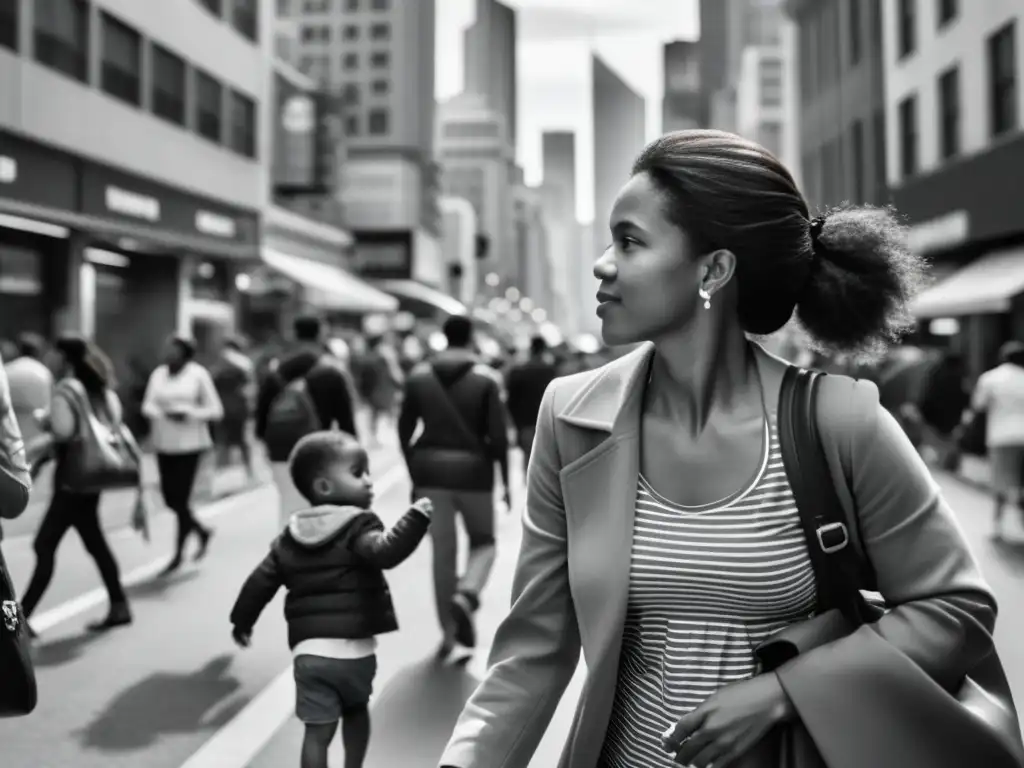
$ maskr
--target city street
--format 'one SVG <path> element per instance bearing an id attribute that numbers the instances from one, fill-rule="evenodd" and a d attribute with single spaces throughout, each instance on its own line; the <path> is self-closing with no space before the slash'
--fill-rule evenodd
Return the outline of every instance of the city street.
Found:
<path id="1" fill-rule="evenodd" d="M 275 492 L 264 486 L 206 506 L 202 515 L 218 529 L 208 560 L 163 583 L 152 577 L 169 552 L 172 521 L 165 513 L 155 518 L 152 543 L 146 545 L 131 530 L 114 533 L 114 546 L 131 587 L 136 623 L 130 628 L 94 638 L 82 633 L 85 621 L 101 616 L 106 606 L 93 568 L 73 535 L 63 544 L 54 583 L 34 623 L 43 635 L 36 650 L 41 700 L 37 712 L 27 719 L 0 722 L 5 768 L 267 768 L 297 764 L 302 729 L 292 715 L 294 701 L 280 596 L 265 610 L 249 650 L 237 650 L 231 642 L 227 615 L 243 578 L 262 556 L 275 529 Z M 498 532 L 499 550 L 495 576 L 480 615 L 481 653 L 465 667 L 439 667 L 430 660 L 439 639 L 431 596 L 429 543 L 389 576 L 402 630 L 381 638 L 369 768 L 433 768 L 461 706 L 483 671 L 487 646 L 506 607 L 519 537 L 518 513 L 500 515 Z M 941 481 L 1003 605 L 997 639 L 1018 699 L 1024 701 L 1024 653 L 1018 640 L 1024 630 L 1024 613 L 1019 598 L 1024 580 L 1024 530 L 1015 519 L 1014 544 L 996 544 L 989 539 L 989 501 L 981 492 L 950 478 Z M 408 481 L 394 445 L 374 454 L 374 471 L 379 491 L 378 510 L 386 521 L 394 521 L 409 500 Z M 580 683 L 578 674 L 534 761 L 534 768 L 555 765 Z M 30 538 L 18 535 L 2 545 L 16 580 L 23 586 L 32 566 Z M 336 742 L 332 764 L 340 765 L 341 749 Z M 521 506 L 522 490 L 513 499 Z"/>

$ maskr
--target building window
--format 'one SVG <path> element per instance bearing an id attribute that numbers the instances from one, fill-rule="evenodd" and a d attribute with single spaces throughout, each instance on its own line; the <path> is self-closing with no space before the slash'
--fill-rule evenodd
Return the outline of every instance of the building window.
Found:
<path id="1" fill-rule="evenodd" d="M 245 37 L 254 42 L 258 42 L 258 13 L 256 0 L 234 0 L 233 5 L 233 17 L 232 21 L 235 28 Z"/>
<path id="2" fill-rule="evenodd" d="M 231 128 L 231 148 L 236 152 L 246 157 L 252 158 L 256 157 L 256 104 L 252 99 L 241 93 L 232 91 L 230 100 Z"/>
<path id="3" fill-rule="evenodd" d="M 16 52 L 19 50 L 18 40 L 19 20 L 19 11 L 20 5 L 19 0 L 0 0 L 0 45 Z"/>
<path id="4" fill-rule="evenodd" d="M 388 133 L 388 111 L 381 109 L 371 109 L 368 115 L 368 132 L 372 135 L 382 135 Z"/>
<path id="5" fill-rule="evenodd" d="M 222 0 L 199 0 L 199 3 L 206 8 L 211 13 L 219 18 L 222 16 L 223 9 Z"/>
<path id="6" fill-rule="evenodd" d="M 952 158 L 960 152 L 960 98 L 959 71 L 958 67 L 953 67 L 940 75 L 938 83 L 939 101 L 940 151 L 943 159 Z"/>
<path id="7" fill-rule="evenodd" d="M 301 38 L 303 42 L 330 42 L 330 28 L 324 25 L 304 25 L 301 30 Z"/>
<path id="8" fill-rule="evenodd" d="M 372 81 L 371 86 L 372 92 L 377 95 L 383 95 L 388 93 L 390 84 L 388 80 L 377 79 Z"/>
<path id="9" fill-rule="evenodd" d="M 883 198 L 887 183 L 887 146 L 885 110 L 880 108 L 875 111 L 872 119 L 873 125 L 872 129 L 873 139 L 873 154 L 874 188 L 870 202 L 877 202 Z"/>
<path id="10" fill-rule="evenodd" d="M 347 106 L 354 106 L 360 104 L 360 92 L 358 84 L 352 83 L 347 83 L 342 89 L 342 97 L 343 103 Z"/>
<path id="11" fill-rule="evenodd" d="M 865 158 L 864 135 L 864 128 L 862 120 L 855 120 L 851 127 L 851 135 L 850 140 L 852 156 L 851 160 L 853 175 L 853 187 L 852 191 L 854 202 L 859 204 L 865 202 L 864 163 Z"/>
<path id="12" fill-rule="evenodd" d="M 854 66 L 858 64 L 862 57 L 862 33 L 861 20 L 862 16 L 860 0 L 848 0 L 847 6 L 848 14 L 849 38 L 849 53 L 850 65 Z"/>
<path id="13" fill-rule="evenodd" d="M 371 54 L 371 59 L 370 61 L 371 67 L 378 68 L 385 68 L 389 66 L 390 60 L 389 52 L 375 52 Z"/>
<path id="14" fill-rule="evenodd" d="M 913 53 L 916 47 L 916 0 L 898 0 L 897 18 L 898 34 L 898 58 L 903 58 Z"/>
<path id="15" fill-rule="evenodd" d="M 140 80 L 142 43 L 140 35 L 133 29 L 105 12 L 100 13 L 102 35 L 101 50 L 101 87 L 103 91 L 131 105 L 139 105 L 141 101 L 141 84 Z"/>
<path id="16" fill-rule="evenodd" d="M 1015 24 L 1010 22 L 988 39 L 988 55 L 990 90 L 990 117 L 991 133 L 994 138 L 1016 128 L 1018 124 L 1015 39 Z"/>
<path id="17" fill-rule="evenodd" d="M 279 18 L 287 17 L 290 13 L 290 0 L 276 0 L 276 16 Z"/>
<path id="18" fill-rule="evenodd" d="M 941 29 L 953 20 L 958 14 L 958 0 L 936 0 L 937 4 L 937 13 L 938 27 Z"/>
<path id="19" fill-rule="evenodd" d="M 37 0 L 35 7 L 35 58 L 41 63 L 83 82 L 88 81 L 88 6 L 85 0 Z"/>
<path id="20" fill-rule="evenodd" d="M 899 130 L 901 174 L 903 178 L 911 177 L 917 172 L 918 164 L 918 141 L 917 108 L 916 96 L 912 95 L 903 99 L 898 105 L 898 120 Z"/>
<path id="21" fill-rule="evenodd" d="M 344 129 L 345 135 L 350 137 L 359 135 L 359 124 L 358 117 L 354 115 L 349 115 L 345 117 Z"/>
<path id="22" fill-rule="evenodd" d="M 152 44 L 152 110 L 154 114 L 174 124 L 185 125 L 186 119 L 186 65 L 182 59 L 156 44 Z"/>
<path id="23" fill-rule="evenodd" d="M 221 143 L 222 127 L 222 86 L 217 80 L 202 71 L 196 70 L 195 74 L 196 90 L 196 128 L 200 135 L 216 143 Z"/>
<path id="24" fill-rule="evenodd" d="M 373 10 L 380 11 L 385 11 L 390 9 L 390 0 L 372 0 L 372 6 Z"/>
<path id="25" fill-rule="evenodd" d="M 343 68 L 347 70 L 353 70 L 358 68 L 358 55 L 354 53 L 347 53 L 343 55 L 342 64 Z"/>
<path id="26" fill-rule="evenodd" d="M 343 39 L 351 41 L 358 39 L 360 30 L 359 26 L 351 24 L 348 24 L 343 27 L 342 35 Z"/>
<path id="27" fill-rule="evenodd" d="M 883 47 L 883 15 L 884 11 L 882 3 L 882 0 L 871 0 L 870 18 L 872 37 L 877 47 L 876 51 L 881 52 Z"/>
<path id="28" fill-rule="evenodd" d="M 390 39 L 390 34 L 391 32 L 390 25 L 386 23 L 374 23 L 370 29 L 370 37 L 374 40 L 386 40 Z"/>
<path id="29" fill-rule="evenodd" d="M 359 0 L 346 0 L 346 10 L 352 12 L 359 11 Z"/>

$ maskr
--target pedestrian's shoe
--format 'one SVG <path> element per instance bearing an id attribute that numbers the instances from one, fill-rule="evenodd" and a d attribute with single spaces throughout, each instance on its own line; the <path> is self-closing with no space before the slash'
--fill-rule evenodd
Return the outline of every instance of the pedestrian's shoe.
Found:
<path id="1" fill-rule="evenodd" d="M 443 663 L 451 654 L 455 646 L 455 642 L 453 638 L 445 637 L 439 645 L 435 655 L 436 660 Z"/>
<path id="2" fill-rule="evenodd" d="M 458 592 L 452 600 L 451 607 L 452 616 L 455 626 L 454 638 L 457 644 L 470 648 L 475 648 L 477 643 L 474 615 L 479 603 L 474 596 L 464 592 Z"/>
<path id="3" fill-rule="evenodd" d="M 200 529 L 199 533 L 200 541 L 198 549 L 194 557 L 194 561 L 198 561 L 205 557 L 211 540 L 215 532 L 211 529 L 207 528 L 208 529 Z"/>
<path id="4" fill-rule="evenodd" d="M 133 619 L 129 607 L 127 603 L 117 603 L 111 605 L 110 611 L 104 620 L 97 622 L 93 622 L 88 625 L 89 630 L 95 632 L 103 632 L 117 627 L 131 624 Z"/>

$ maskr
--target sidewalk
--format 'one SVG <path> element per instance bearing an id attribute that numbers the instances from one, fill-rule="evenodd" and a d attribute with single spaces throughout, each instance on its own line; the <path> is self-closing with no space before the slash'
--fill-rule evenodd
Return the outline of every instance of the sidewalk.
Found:
<path id="1" fill-rule="evenodd" d="M 983 457 L 965 455 L 962 459 L 960 469 L 952 475 L 962 481 L 981 490 L 989 491 L 991 480 L 990 466 L 987 459 Z"/>

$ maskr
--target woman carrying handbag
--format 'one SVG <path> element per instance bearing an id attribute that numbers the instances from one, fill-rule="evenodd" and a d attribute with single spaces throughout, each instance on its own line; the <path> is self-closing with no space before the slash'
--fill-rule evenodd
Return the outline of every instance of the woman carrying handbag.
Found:
<path id="1" fill-rule="evenodd" d="M 57 462 L 54 493 L 35 540 L 36 566 L 23 600 L 25 616 L 32 616 L 52 578 L 56 552 L 63 537 L 72 528 L 76 529 L 86 550 L 96 563 L 110 600 L 110 610 L 106 618 L 88 625 L 92 631 L 102 631 L 132 623 L 132 617 L 117 564 L 100 523 L 99 509 L 102 493 L 107 490 L 138 487 L 141 500 L 141 452 L 131 433 L 124 424 L 122 406 L 113 388 L 114 382 L 110 362 L 92 342 L 77 336 L 64 336 L 54 345 L 61 357 L 61 370 L 47 424 L 57 444 Z M 142 507 L 136 504 L 136 519 Z M 137 518 L 132 524 L 140 528 Z"/>
<path id="2" fill-rule="evenodd" d="M 0 552 L 0 717 L 26 716 L 35 708 L 37 697 L 36 681 L 29 653 L 29 638 L 24 616 L 16 600 L 14 588 L 1 551 Z M 18 517 L 27 507 L 31 488 L 30 472 L 20 431 L 11 402 L 9 386 L 3 366 L 0 360 L 0 518 L 11 519 Z"/>

